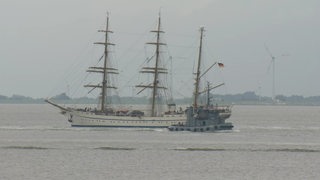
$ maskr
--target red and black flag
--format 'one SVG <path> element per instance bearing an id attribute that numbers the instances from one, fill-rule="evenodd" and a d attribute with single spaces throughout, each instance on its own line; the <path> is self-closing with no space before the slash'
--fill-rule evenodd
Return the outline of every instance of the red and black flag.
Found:
<path id="1" fill-rule="evenodd" d="M 222 68 L 224 67 L 224 64 L 222 63 L 218 63 L 218 66 Z"/>

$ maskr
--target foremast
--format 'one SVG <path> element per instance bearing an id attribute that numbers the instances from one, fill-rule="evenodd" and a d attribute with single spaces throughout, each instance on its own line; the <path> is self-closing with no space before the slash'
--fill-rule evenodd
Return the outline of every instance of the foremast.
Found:
<path id="1" fill-rule="evenodd" d="M 107 15 L 106 26 L 105 30 L 98 30 L 98 32 L 102 32 L 105 33 L 105 41 L 103 42 L 97 42 L 93 44 L 99 44 L 104 46 L 104 53 L 103 57 L 104 61 L 102 67 L 91 67 L 86 71 L 88 72 L 101 73 L 102 75 L 102 80 L 101 84 L 95 85 L 85 85 L 85 87 L 90 87 L 94 88 L 92 90 L 96 88 L 101 88 L 101 95 L 100 110 L 101 112 L 105 112 L 107 102 L 106 102 L 108 94 L 106 89 L 117 89 L 117 87 L 111 85 L 110 80 L 109 74 L 118 74 L 118 70 L 112 67 L 111 66 L 109 60 L 109 48 L 110 46 L 114 46 L 115 44 L 109 42 L 110 38 L 109 37 L 109 33 L 113 33 L 113 31 L 109 30 L 109 15 Z"/>
<path id="2" fill-rule="evenodd" d="M 156 33 L 156 42 L 148 42 L 147 44 L 155 45 L 156 46 L 155 57 L 155 66 L 153 67 L 143 67 L 141 72 L 144 73 L 150 73 L 154 74 L 153 78 L 153 82 L 148 85 L 137 85 L 136 87 L 144 88 L 139 92 L 139 93 L 145 89 L 147 88 L 151 88 L 152 89 L 151 110 L 151 115 L 152 117 L 157 116 L 156 105 L 157 99 L 156 99 L 159 94 L 158 90 L 161 89 L 168 89 L 165 87 L 160 85 L 159 80 L 159 74 L 167 74 L 167 69 L 165 68 L 160 67 L 160 46 L 165 45 L 167 44 L 161 42 L 160 39 L 160 34 L 165 32 L 161 30 L 161 17 L 159 14 L 158 21 L 157 30 L 153 30 L 149 32 Z"/>

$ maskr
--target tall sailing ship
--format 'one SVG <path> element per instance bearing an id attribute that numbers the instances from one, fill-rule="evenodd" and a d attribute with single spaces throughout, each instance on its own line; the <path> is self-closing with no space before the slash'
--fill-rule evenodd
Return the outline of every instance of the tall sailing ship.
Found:
<path id="1" fill-rule="evenodd" d="M 94 89 L 100 89 L 101 91 L 100 103 L 97 109 L 77 109 L 69 107 L 65 107 L 54 102 L 49 99 L 46 100 L 46 102 L 60 109 L 62 114 L 66 115 L 72 126 L 85 127 L 127 127 L 150 128 L 164 128 L 174 124 L 182 124 L 186 122 L 186 117 L 184 111 L 175 109 L 175 103 L 167 103 L 162 96 L 167 88 L 163 80 L 161 79 L 163 75 L 167 74 L 168 72 L 166 68 L 162 62 L 160 57 L 161 47 L 165 45 L 165 43 L 161 42 L 161 35 L 165 32 L 161 30 L 161 19 L 159 15 L 157 29 L 150 32 L 157 34 L 155 42 L 146 43 L 155 46 L 154 65 L 142 68 L 141 73 L 147 73 L 153 75 L 152 82 L 146 84 L 142 84 L 135 86 L 140 89 L 139 93 L 145 90 L 150 89 L 152 93 L 150 99 L 151 101 L 150 110 L 146 111 L 138 110 L 123 111 L 112 108 L 108 100 L 108 92 L 112 89 L 118 89 L 115 85 L 111 83 L 110 76 L 113 75 L 118 74 L 118 70 L 110 66 L 111 65 L 109 57 L 109 47 L 115 45 L 109 42 L 109 35 L 113 32 L 109 30 L 109 17 L 107 17 L 106 28 L 107 29 L 98 31 L 105 33 L 105 42 L 94 43 L 104 45 L 104 62 L 102 67 L 90 67 L 88 71 L 89 72 L 102 74 L 102 80 L 100 84 L 96 85 L 84 85 L 87 87 Z M 163 111 L 163 106 L 166 106 L 167 111 Z"/>

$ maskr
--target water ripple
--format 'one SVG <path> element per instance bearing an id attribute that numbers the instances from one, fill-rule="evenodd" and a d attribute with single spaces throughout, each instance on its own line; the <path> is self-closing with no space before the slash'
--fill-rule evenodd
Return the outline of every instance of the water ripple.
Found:
<path id="1" fill-rule="evenodd" d="M 232 148 L 177 148 L 172 150 L 179 151 L 225 151 L 242 152 L 297 152 L 314 153 L 319 153 L 320 151 L 320 149 L 312 149 L 294 148 L 283 148 L 265 149 L 248 149 L 242 148 L 244 149 Z"/>
<path id="2" fill-rule="evenodd" d="M 1 148 L 6 149 L 15 149 L 30 150 L 42 150 L 53 149 L 51 148 L 44 147 L 32 146 L 6 146 Z"/>
<path id="3" fill-rule="evenodd" d="M 94 149 L 103 150 L 124 150 L 128 151 L 131 150 L 135 150 L 135 148 L 121 147 L 99 147 Z"/>

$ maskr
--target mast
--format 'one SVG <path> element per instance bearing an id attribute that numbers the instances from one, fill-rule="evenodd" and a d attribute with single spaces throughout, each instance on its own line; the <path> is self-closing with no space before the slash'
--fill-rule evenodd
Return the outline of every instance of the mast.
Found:
<path id="1" fill-rule="evenodd" d="M 105 111 L 106 101 L 107 95 L 107 89 L 110 88 L 116 89 L 116 87 L 108 85 L 108 76 L 109 78 L 108 74 L 118 74 L 117 69 L 110 67 L 108 67 L 109 61 L 109 54 L 108 47 L 111 46 L 116 45 L 112 43 L 109 43 L 109 33 L 113 33 L 113 32 L 109 30 L 109 13 L 107 16 L 106 27 L 106 29 L 104 30 L 98 30 L 98 32 L 102 32 L 105 33 L 105 41 L 103 42 L 97 42 L 93 44 L 97 44 L 104 45 L 104 58 L 103 67 L 89 67 L 89 71 L 88 69 L 87 72 L 91 72 L 100 73 L 102 74 L 102 80 L 101 85 L 85 85 L 85 87 L 91 87 L 95 89 L 96 88 L 101 88 L 101 104 L 100 111 L 103 112 Z"/>
<path id="2" fill-rule="evenodd" d="M 102 82 L 101 99 L 101 111 L 104 111 L 105 107 L 105 102 L 107 94 L 106 88 L 107 80 L 107 76 L 106 78 L 107 73 L 106 72 L 108 57 L 108 39 L 109 23 L 109 16 L 107 16 L 107 20 L 105 34 L 105 43 L 104 56 L 103 75 Z"/>
<path id="3" fill-rule="evenodd" d="M 164 43 L 160 42 L 160 33 L 164 33 L 164 31 L 161 31 L 161 17 L 159 13 L 158 21 L 157 30 L 153 30 L 149 32 L 156 33 L 156 42 L 150 42 L 146 44 L 156 45 L 155 58 L 155 66 L 153 67 L 143 67 L 141 73 L 150 73 L 154 74 L 153 82 L 148 85 L 137 85 L 136 87 L 144 88 L 139 92 L 139 93 L 146 89 L 147 88 L 152 88 L 152 93 L 151 112 L 151 116 L 153 117 L 157 115 L 156 108 L 156 99 L 158 95 L 158 89 L 167 89 L 166 87 L 160 86 L 159 81 L 159 74 L 167 74 L 167 69 L 165 68 L 159 67 L 160 65 L 160 46 L 163 45 L 167 45 Z"/>
<path id="4" fill-rule="evenodd" d="M 210 87 L 210 83 L 208 82 L 207 82 L 207 108 L 209 108 L 211 99 L 210 94 L 210 89 L 211 91 Z"/>
<path id="5" fill-rule="evenodd" d="M 156 54 L 155 71 L 153 84 L 152 101 L 152 108 L 151 115 L 152 117 L 155 116 L 155 103 L 156 99 L 155 99 L 157 94 L 158 78 L 158 73 L 159 57 L 159 49 L 160 37 L 160 33 L 161 19 L 159 14 L 158 22 L 157 35 L 156 50 Z"/>
<path id="6" fill-rule="evenodd" d="M 202 43 L 203 37 L 204 27 L 201 27 L 200 30 L 200 42 L 199 49 L 198 62 L 196 75 L 195 82 L 194 98 L 193 107 L 196 108 L 197 108 L 198 104 L 197 104 L 199 93 L 200 76 L 201 61 L 202 55 L 201 56 L 202 52 Z"/>

